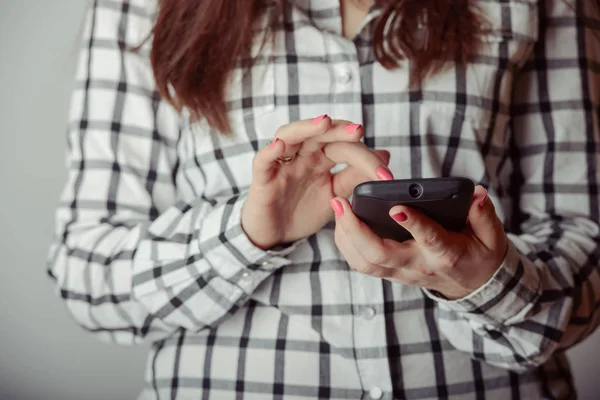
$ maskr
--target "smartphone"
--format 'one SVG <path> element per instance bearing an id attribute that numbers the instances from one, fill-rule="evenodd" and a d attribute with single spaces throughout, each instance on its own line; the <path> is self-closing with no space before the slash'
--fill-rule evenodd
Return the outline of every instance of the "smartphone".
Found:
<path id="1" fill-rule="evenodd" d="M 396 205 L 403 205 L 413 208 L 434 220 L 447 230 L 452 231 L 460 231 L 465 228 L 469 209 L 471 204 L 474 191 L 474 182 L 468 178 L 458 177 L 447 177 L 443 178 L 431 178 L 365 182 L 355 187 L 352 200 L 352 211 L 379 236 L 401 242 L 412 239 L 412 235 L 390 217 L 389 210 Z"/>

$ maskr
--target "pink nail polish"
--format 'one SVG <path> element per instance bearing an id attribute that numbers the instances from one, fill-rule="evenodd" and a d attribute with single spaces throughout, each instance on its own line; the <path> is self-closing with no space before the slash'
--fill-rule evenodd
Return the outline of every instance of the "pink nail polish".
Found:
<path id="1" fill-rule="evenodd" d="M 327 117 L 327 114 L 323 114 L 325 115 L 322 115 L 313 119 L 312 122 L 313 124 L 318 125 L 321 121 Z"/>
<path id="2" fill-rule="evenodd" d="M 275 145 L 276 147 L 278 141 L 280 140 L 279 138 L 275 138 L 270 144 L 269 146 L 271 149 L 275 148 Z"/>
<path id="3" fill-rule="evenodd" d="M 344 215 L 344 210 L 343 206 L 339 201 L 335 199 L 331 199 L 330 202 L 330 204 L 334 211 L 336 215 L 336 216 L 340 217 Z"/>
<path id="4" fill-rule="evenodd" d="M 487 190 L 485 194 L 483 197 L 480 201 L 478 205 L 480 206 L 478 207 L 483 207 L 487 202 L 489 199 L 489 195 L 488 197 Z"/>
<path id="5" fill-rule="evenodd" d="M 353 133 L 362 125 L 358 124 L 350 124 L 346 126 L 345 129 L 348 133 Z"/>
<path id="6" fill-rule="evenodd" d="M 392 218 L 396 221 L 401 223 L 407 221 L 408 217 L 404 212 L 400 212 L 398 213 L 393 215 Z"/>
<path id="7" fill-rule="evenodd" d="M 388 181 L 389 180 L 393 180 L 394 178 L 391 172 L 385 167 L 382 166 L 377 169 L 376 174 L 379 179 L 382 180 Z"/>

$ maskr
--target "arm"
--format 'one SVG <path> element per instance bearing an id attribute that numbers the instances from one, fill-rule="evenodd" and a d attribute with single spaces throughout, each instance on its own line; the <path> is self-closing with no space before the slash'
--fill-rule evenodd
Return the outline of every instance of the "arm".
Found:
<path id="1" fill-rule="evenodd" d="M 253 245 L 242 231 L 239 220 L 244 195 L 213 199 L 199 197 L 192 203 L 176 203 L 178 189 L 175 182 L 178 159 L 176 149 L 179 138 L 180 116 L 157 95 L 145 45 L 138 54 L 123 48 L 140 44 L 152 28 L 152 12 L 133 3 L 105 1 L 94 5 L 87 15 L 84 39 L 77 69 L 77 86 L 73 94 L 68 133 L 67 181 L 56 216 L 57 230 L 49 257 L 48 272 L 72 315 L 80 325 L 104 339 L 121 343 L 131 343 L 162 338 L 181 328 L 196 331 L 213 326 L 242 305 L 258 285 L 279 267 L 288 263 L 283 253 L 264 252 Z"/>
<path id="2" fill-rule="evenodd" d="M 600 18 L 600 6 L 594 1 L 566 1 L 577 7 L 577 11 L 561 0 L 543 0 L 540 4 L 548 14 L 547 24 L 533 55 L 515 83 L 513 112 L 514 168 L 521 188 L 514 188 L 519 200 L 519 211 L 527 218 L 521 219 L 519 233 L 509 233 L 509 249 L 503 264 L 489 282 L 466 298 L 456 301 L 446 301 L 429 294 L 438 301 L 440 312 L 440 329 L 456 348 L 490 364 L 518 371 L 541 365 L 557 351 L 566 349 L 588 336 L 599 325 L 600 285 L 599 263 L 600 247 L 599 209 L 600 161 L 600 32 L 596 29 Z M 581 23 L 575 28 L 575 19 L 582 16 L 586 21 L 585 26 Z"/>

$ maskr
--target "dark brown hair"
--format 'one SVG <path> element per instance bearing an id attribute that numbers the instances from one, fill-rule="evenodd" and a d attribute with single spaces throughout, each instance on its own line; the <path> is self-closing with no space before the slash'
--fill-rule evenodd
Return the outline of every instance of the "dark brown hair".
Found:
<path id="1" fill-rule="evenodd" d="M 153 29 L 153 40 L 150 58 L 159 92 L 180 111 L 183 106 L 189 108 L 194 118 L 205 118 L 211 127 L 225 134 L 231 131 L 224 97 L 229 75 L 245 51 L 253 45 L 258 21 L 263 17 L 267 18 L 268 32 L 274 32 L 281 20 L 284 0 L 276 0 L 270 4 L 265 0 L 160 0 L 157 20 Z M 410 60 L 410 81 L 412 87 L 420 85 L 427 76 L 440 72 L 449 59 L 466 64 L 475 50 L 481 18 L 471 4 L 471 0 L 375 0 L 383 11 L 376 24 L 373 41 L 374 54 L 379 62 L 387 69 L 398 67 L 403 60 Z"/>

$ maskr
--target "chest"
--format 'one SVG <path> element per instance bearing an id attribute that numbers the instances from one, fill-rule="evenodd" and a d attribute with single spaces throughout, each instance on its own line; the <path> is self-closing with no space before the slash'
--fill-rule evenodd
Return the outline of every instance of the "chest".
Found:
<path id="1" fill-rule="evenodd" d="M 514 81 L 522 64 L 528 59 L 537 38 L 538 22 L 537 0 L 476 1 L 484 13 L 486 24 L 475 58 L 467 66 L 450 62 L 442 72 L 425 81 L 417 90 L 409 89 L 409 68 L 406 64 L 392 70 L 385 69 L 375 58 L 369 40 L 374 25 L 367 23 L 354 42 L 329 29 L 337 23 L 329 19 L 315 21 L 303 10 L 293 8 L 285 12 L 283 28 L 276 31 L 272 42 L 268 42 L 259 54 L 259 43 L 253 55 L 257 57 L 253 67 L 246 74 L 240 69 L 234 70 L 226 97 L 234 134 L 225 138 L 202 122 L 190 123 L 183 132 L 179 150 L 183 176 L 188 196 L 202 194 L 212 197 L 245 190 L 251 183 L 250 166 L 257 151 L 272 139 L 278 127 L 299 119 L 306 119 L 327 113 L 333 118 L 344 119 L 363 124 L 365 128 L 365 142 L 371 147 L 388 149 L 392 155 L 391 168 L 396 177 L 463 175 L 481 182 L 486 171 L 495 170 L 505 157 L 508 145 L 508 126 Z"/>

